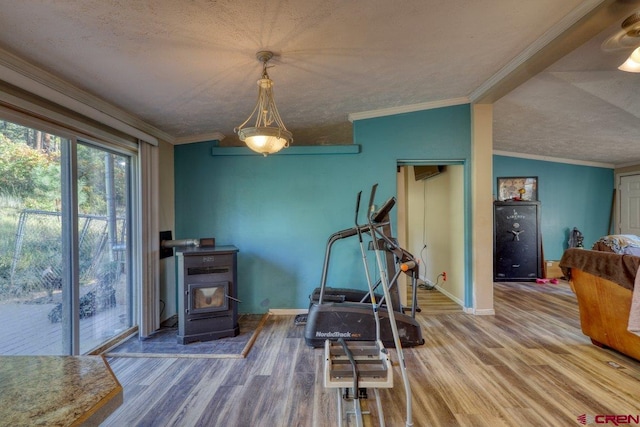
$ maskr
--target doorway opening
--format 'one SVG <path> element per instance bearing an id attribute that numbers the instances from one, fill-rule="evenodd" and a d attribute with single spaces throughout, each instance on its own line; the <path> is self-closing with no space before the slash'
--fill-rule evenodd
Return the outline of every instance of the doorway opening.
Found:
<path id="1" fill-rule="evenodd" d="M 460 164 L 437 164 L 425 162 L 403 163 L 398 165 L 397 183 L 398 205 L 398 236 L 400 245 L 420 259 L 420 286 L 427 289 L 434 288 L 462 307 L 465 307 L 465 220 L 464 197 L 464 166 Z"/>

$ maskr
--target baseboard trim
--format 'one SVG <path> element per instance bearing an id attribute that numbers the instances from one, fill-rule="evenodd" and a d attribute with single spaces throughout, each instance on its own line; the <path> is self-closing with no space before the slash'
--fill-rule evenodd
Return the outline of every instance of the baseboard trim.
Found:
<path id="1" fill-rule="evenodd" d="M 304 314 L 308 313 L 308 309 L 269 309 L 269 314 L 272 315 L 276 316 L 283 315 L 293 315 Z"/>
<path id="2" fill-rule="evenodd" d="M 464 312 L 468 314 L 479 315 L 495 315 L 495 310 L 493 309 L 475 309 L 472 307 L 464 307 Z"/>
<path id="3" fill-rule="evenodd" d="M 440 285 L 435 287 L 439 292 L 443 294 L 456 303 L 462 307 L 464 307 L 464 302 L 449 292 Z"/>

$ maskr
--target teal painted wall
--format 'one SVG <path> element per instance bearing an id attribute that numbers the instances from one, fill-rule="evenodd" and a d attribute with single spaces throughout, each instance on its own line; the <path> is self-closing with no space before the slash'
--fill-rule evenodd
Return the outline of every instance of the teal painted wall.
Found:
<path id="1" fill-rule="evenodd" d="M 497 177 L 520 176 L 538 176 L 538 197 L 541 202 L 541 227 L 545 260 L 559 260 L 567 246 L 570 231 L 576 226 L 584 235 L 584 246 L 590 248 L 597 239 L 608 233 L 609 222 L 614 186 L 614 169 L 584 166 L 495 155 L 493 159 L 494 195 L 497 187 Z"/>
<path id="2" fill-rule="evenodd" d="M 327 239 L 336 231 L 353 226 L 356 194 L 362 190 L 366 204 L 372 184 L 379 183 L 377 204 L 396 194 L 396 166 L 398 160 L 437 160 L 468 161 L 470 154 L 470 109 L 468 105 L 458 106 L 358 121 L 354 122 L 354 142 L 362 147 L 360 154 L 244 156 L 211 156 L 212 142 L 175 146 L 175 161 L 176 239 L 214 236 L 218 244 L 233 244 L 239 248 L 238 271 L 240 311 L 244 313 L 261 313 L 273 308 L 307 308 L 309 293 L 319 284 Z M 338 242 L 333 248 L 328 285 L 364 288 L 366 284 L 357 239 L 353 238 Z"/>

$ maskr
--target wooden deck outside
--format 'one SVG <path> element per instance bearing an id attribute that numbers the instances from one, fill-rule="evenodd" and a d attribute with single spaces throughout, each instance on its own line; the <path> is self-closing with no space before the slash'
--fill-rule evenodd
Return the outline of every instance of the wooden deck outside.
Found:
<path id="1" fill-rule="evenodd" d="M 56 304 L 35 304 L 12 302 L 0 302 L 0 321 L 3 326 L 0 330 L 0 355 L 62 355 L 62 323 L 51 323 L 48 316 Z M 99 345 L 110 338 L 116 326 L 125 330 L 124 318 L 126 310 L 124 306 L 117 306 L 98 313 L 93 316 L 80 320 L 80 332 L 81 348 L 87 351 Z"/>

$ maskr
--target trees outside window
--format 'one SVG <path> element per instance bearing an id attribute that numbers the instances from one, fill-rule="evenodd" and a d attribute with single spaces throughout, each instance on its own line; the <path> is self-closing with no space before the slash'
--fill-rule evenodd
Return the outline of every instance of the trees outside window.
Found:
<path id="1" fill-rule="evenodd" d="M 0 121 L 0 318 L 5 326 L 0 333 L 0 354 L 83 354 L 132 325 L 132 298 L 130 274 L 130 184 L 131 156 L 102 148 L 89 142 L 69 139 L 11 122 Z"/>

